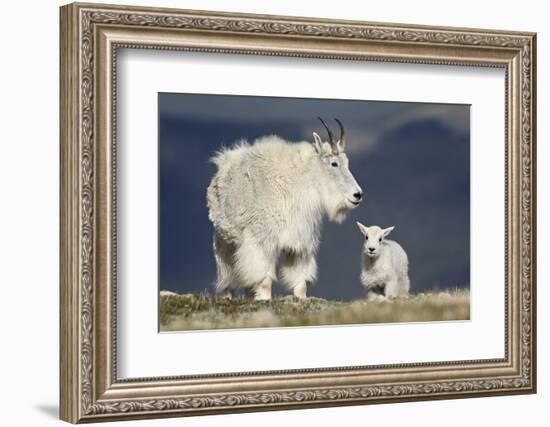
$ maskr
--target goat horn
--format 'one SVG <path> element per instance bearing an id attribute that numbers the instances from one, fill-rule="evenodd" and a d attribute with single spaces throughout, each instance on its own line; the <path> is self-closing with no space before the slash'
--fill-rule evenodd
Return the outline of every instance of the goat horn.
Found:
<path id="1" fill-rule="evenodd" d="M 344 151 L 345 149 L 345 134 L 344 127 L 340 120 L 336 118 L 334 120 L 337 122 L 340 128 L 340 138 L 339 143 L 340 141 L 340 147 L 341 151 Z"/>
<path id="2" fill-rule="evenodd" d="M 337 148 L 336 141 L 334 140 L 334 136 L 330 129 L 321 117 L 318 116 L 318 118 L 321 122 L 325 128 L 328 134 L 329 138 L 329 142 L 331 146 L 333 152 L 336 153 L 338 149 Z"/>

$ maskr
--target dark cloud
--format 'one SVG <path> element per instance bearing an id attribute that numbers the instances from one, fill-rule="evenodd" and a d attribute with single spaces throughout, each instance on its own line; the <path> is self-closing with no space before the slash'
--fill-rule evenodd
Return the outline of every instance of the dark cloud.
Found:
<path id="1" fill-rule="evenodd" d="M 310 139 L 311 131 L 320 131 L 316 116 L 339 117 L 344 123 L 348 132 L 350 168 L 367 195 L 365 202 L 341 225 L 324 222 L 319 257 L 319 280 L 309 294 L 326 298 L 349 299 L 363 295 L 359 280 L 362 239 L 355 225 L 356 219 L 367 224 L 396 225 L 392 237 L 403 245 L 409 255 L 412 290 L 469 286 L 470 221 L 469 216 L 470 187 L 469 174 L 469 106 L 369 101 L 354 101 L 177 94 L 159 94 L 160 216 L 160 288 L 188 292 L 210 289 L 216 275 L 211 240 L 212 229 L 206 206 L 206 189 L 216 168 L 207 161 L 214 151 L 241 138 L 252 140 L 260 136 L 275 133 L 292 141 Z"/>

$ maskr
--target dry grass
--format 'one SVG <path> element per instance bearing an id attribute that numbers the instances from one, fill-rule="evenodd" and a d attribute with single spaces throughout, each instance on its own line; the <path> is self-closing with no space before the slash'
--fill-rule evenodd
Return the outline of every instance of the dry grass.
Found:
<path id="1" fill-rule="evenodd" d="M 439 321 L 454 320 L 468 320 L 470 316 L 470 298 L 468 290 L 454 290 L 445 292 L 429 293 L 419 293 L 408 298 L 382 302 L 367 302 L 364 298 L 348 302 L 311 298 L 300 300 L 290 296 L 275 298 L 270 301 L 257 301 L 238 298 L 231 300 L 212 297 L 206 294 L 161 295 L 160 304 L 160 331 L 171 331 L 271 327 L 380 323 Z"/>

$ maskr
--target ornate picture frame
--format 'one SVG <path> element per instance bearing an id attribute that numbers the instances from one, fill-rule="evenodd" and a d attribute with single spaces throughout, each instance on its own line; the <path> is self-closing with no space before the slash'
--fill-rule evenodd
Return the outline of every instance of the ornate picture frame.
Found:
<path id="1" fill-rule="evenodd" d="M 71 423 L 300 408 L 528 393 L 536 392 L 536 101 L 536 35 L 531 33 L 346 21 L 76 3 L 61 7 L 60 68 L 61 210 L 60 231 L 60 418 Z M 492 67 L 503 68 L 506 74 L 505 167 L 506 204 L 505 221 L 505 357 L 498 359 L 321 368 L 166 377 L 121 379 L 117 378 L 116 291 L 117 264 L 116 203 L 116 64 L 118 48 L 147 49 L 388 62 Z"/>

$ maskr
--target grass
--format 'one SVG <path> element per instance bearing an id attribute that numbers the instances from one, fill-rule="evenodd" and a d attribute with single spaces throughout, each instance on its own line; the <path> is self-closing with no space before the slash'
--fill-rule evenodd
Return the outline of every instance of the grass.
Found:
<path id="1" fill-rule="evenodd" d="M 380 323 L 439 321 L 452 320 L 468 320 L 470 316 L 470 299 L 468 290 L 453 290 L 444 292 L 420 293 L 407 298 L 381 302 L 367 302 L 365 298 L 352 301 L 337 301 L 312 298 L 301 300 L 291 296 L 277 297 L 269 301 L 258 301 L 240 298 L 230 300 L 211 296 L 207 294 L 160 295 L 160 331 L 171 331 L 271 327 Z"/>

